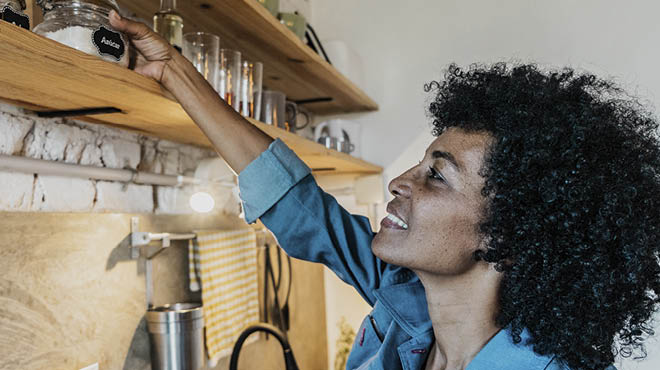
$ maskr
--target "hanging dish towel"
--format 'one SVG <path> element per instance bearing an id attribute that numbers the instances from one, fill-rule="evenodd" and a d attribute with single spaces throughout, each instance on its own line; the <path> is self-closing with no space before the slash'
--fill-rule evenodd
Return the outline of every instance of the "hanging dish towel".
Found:
<path id="1" fill-rule="evenodd" d="M 247 326 L 257 323 L 259 319 L 259 305 L 258 300 L 256 235 L 253 229 L 241 229 L 228 231 L 198 231 L 196 241 L 189 243 L 190 288 L 197 291 L 201 285 L 205 325 L 206 345 L 211 367 L 215 367 L 219 359 L 231 354 L 233 345 L 240 334 Z M 251 336 L 246 343 L 254 342 L 259 336 Z"/>

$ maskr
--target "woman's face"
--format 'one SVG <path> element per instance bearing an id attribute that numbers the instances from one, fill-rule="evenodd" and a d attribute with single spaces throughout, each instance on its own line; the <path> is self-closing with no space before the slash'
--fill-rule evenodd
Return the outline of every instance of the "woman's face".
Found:
<path id="1" fill-rule="evenodd" d="M 478 174 L 484 163 L 484 156 L 492 137 L 486 133 L 468 133 L 459 129 L 451 128 L 434 140 L 428 148 L 422 161 L 389 183 L 389 190 L 395 197 L 387 206 L 388 215 L 381 223 L 381 228 L 372 243 L 373 253 L 386 262 L 435 275 L 456 275 L 465 272 L 477 263 L 473 258 L 473 253 L 483 245 L 477 231 L 485 209 L 486 201 L 481 192 L 485 179 Z"/>

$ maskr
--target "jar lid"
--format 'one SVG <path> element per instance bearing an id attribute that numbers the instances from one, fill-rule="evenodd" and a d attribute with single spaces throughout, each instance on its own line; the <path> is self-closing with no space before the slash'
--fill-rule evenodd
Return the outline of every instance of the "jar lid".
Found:
<path id="1" fill-rule="evenodd" d="M 115 0 L 37 0 L 37 4 L 41 6 L 45 11 L 51 11 L 55 6 L 72 5 L 92 5 L 110 9 L 114 9 L 115 11 L 119 12 L 119 6 Z"/>
<path id="2" fill-rule="evenodd" d="M 197 320 L 203 318 L 203 306 L 198 303 L 176 303 L 174 304 L 168 304 L 163 306 L 151 308 L 147 310 L 146 317 L 148 322 L 158 323 L 159 322 L 172 322 L 193 320 Z"/>

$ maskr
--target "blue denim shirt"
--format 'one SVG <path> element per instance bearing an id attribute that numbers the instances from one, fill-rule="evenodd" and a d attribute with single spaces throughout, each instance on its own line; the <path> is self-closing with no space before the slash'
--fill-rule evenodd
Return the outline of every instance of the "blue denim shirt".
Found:
<path id="1" fill-rule="evenodd" d="M 367 218 L 350 214 L 330 195 L 322 191 L 311 175 L 310 169 L 280 140 L 276 140 L 271 146 L 239 174 L 239 185 L 246 221 L 252 223 L 259 219 L 273 232 L 282 248 L 292 257 L 325 264 L 345 282 L 353 286 L 373 308 L 370 314 L 363 320 L 347 362 L 347 369 L 396 369 L 417 370 L 423 368 L 434 339 L 424 288 L 415 274 L 408 269 L 383 262 L 371 253 L 371 244 L 374 234 Z M 467 370 L 554 370 L 564 368 L 552 357 L 538 355 L 525 343 L 528 336 L 524 331 L 522 344 L 514 344 L 508 331 L 504 329 L 494 336 L 468 365 Z"/>

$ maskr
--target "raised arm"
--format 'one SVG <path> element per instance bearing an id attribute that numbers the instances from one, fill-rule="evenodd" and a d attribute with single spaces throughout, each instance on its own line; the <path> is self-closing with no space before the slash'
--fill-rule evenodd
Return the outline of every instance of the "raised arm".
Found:
<path id="1" fill-rule="evenodd" d="M 184 109 L 209 139 L 217 152 L 236 173 L 240 173 L 244 168 L 268 148 L 273 139 L 251 124 L 225 102 L 197 70 L 178 52 L 163 39 L 143 24 L 119 17 L 113 10 L 110 14 L 111 25 L 119 31 L 126 33 L 137 50 L 141 54 L 135 71 L 159 82 L 174 96 Z"/>
<path id="2" fill-rule="evenodd" d="M 259 217 L 276 236 L 281 246 L 293 257 L 325 264 L 343 280 L 354 286 L 369 304 L 373 305 L 375 301 L 372 291 L 388 281 L 387 277 L 396 278 L 401 268 L 388 265 L 374 256 L 370 247 L 374 235 L 366 218 L 350 214 L 339 205 L 334 198 L 320 189 L 314 180 L 308 167 L 281 141 L 276 141 L 252 125 L 222 100 L 214 90 L 189 62 L 163 39 L 143 24 L 120 18 L 114 11 L 109 15 L 112 26 L 128 35 L 140 54 L 136 72 L 155 79 L 171 92 L 195 122 L 208 137 L 216 150 L 239 176 L 239 184 L 247 222 L 252 223 Z"/>

